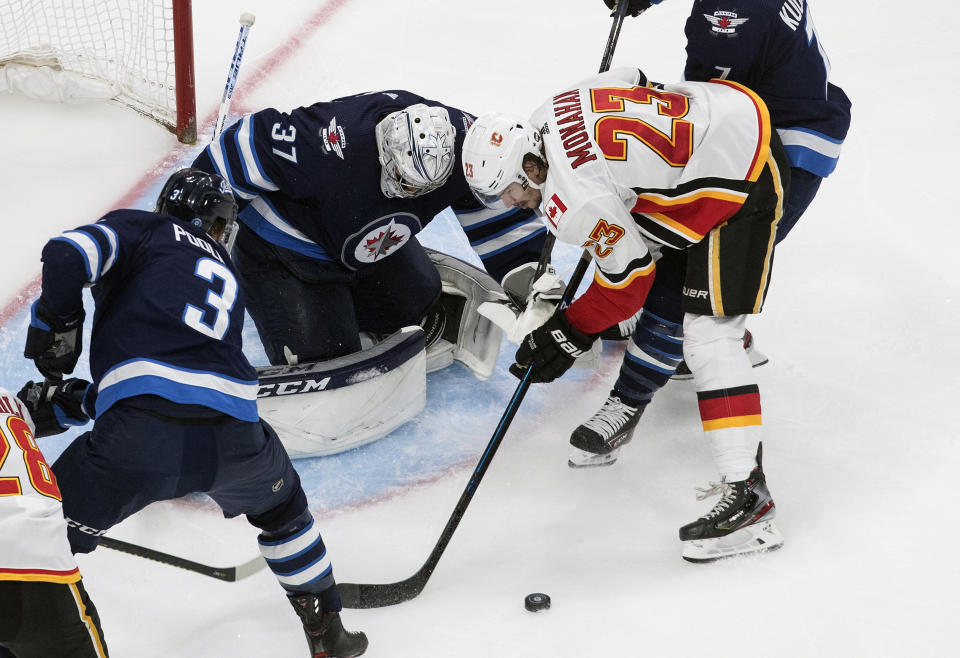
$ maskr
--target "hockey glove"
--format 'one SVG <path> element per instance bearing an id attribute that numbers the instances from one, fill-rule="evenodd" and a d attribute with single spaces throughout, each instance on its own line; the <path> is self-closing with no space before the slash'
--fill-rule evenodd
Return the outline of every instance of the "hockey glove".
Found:
<path id="1" fill-rule="evenodd" d="M 635 17 L 647 9 L 649 9 L 652 4 L 658 4 L 663 0 L 622 0 L 629 3 L 627 11 L 627 16 Z M 604 4 L 611 10 L 611 16 L 615 16 L 617 6 L 619 0 L 604 0 Z"/>
<path id="2" fill-rule="evenodd" d="M 576 359 L 591 348 L 597 337 L 584 334 L 570 325 L 563 311 L 558 309 L 543 325 L 532 331 L 524 338 L 517 351 L 514 364 L 510 365 L 510 373 L 522 380 L 528 365 L 533 364 L 535 369 L 531 379 L 532 383 L 544 383 L 551 382 L 563 375 L 574 363 Z"/>
<path id="3" fill-rule="evenodd" d="M 62 381 L 28 382 L 16 395 L 27 407 L 34 421 L 37 437 L 44 437 L 62 433 L 71 427 L 83 425 L 90 419 L 84 408 L 83 401 L 91 382 L 76 377 Z"/>
<path id="4" fill-rule="evenodd" d="M 47 378 L 57 380 L 65 373 L 72 373 L 82 351 L 82 333 L 85 314 L 82 306 L 75 312 L 63 317 L 52 312 L 40 297 L 31 308 L 31 319 L 24 350 L 24 357 L 33 359 L 39 371 Z"/>
<path id="5" fill-rule="evenodd" d="M 531 301 L 542 300 L 555 305 L 559 303 L 565 288 L 564 283 L 557 274 L 555 268 L 549 264 L 540 278 L 534 281 L 539 263 L 530 262 L 516 267 L 504 276 L 501 285 L 504 291 L 517 309 L 523 312 Z"/>

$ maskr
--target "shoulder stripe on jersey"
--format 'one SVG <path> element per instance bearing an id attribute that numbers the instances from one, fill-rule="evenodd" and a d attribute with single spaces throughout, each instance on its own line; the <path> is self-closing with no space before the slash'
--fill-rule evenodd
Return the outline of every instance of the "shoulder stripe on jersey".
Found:
<path id="1" fill-rule="evenodd" d="M 242 222 L 267 242 L 292 250 L 310 257 L 325 260 L 332 260 L 325 249 L 286 221 L 265 197 L 256 197 L 239 215 Z"/>
<path id="2" fill-rule="evenodd" d="M 521 244 L 545 234 L 548 230 L 543 226 L 529 226 L 527 227 L 519 227 L 510 234 L 511 238 L 509 241 L 504 240 L 493 244 L 487 243 L 480 247 L 471 244 L 475 251 L 483 260 L 510 250 Z"/>
<path id="3" fill-rule="evenodd" d="M 470 239 L 471 246 L 481 255 L 500 250 L 527 239 L 534 233 L 545 231 L 545 227 L 540 222 L 535 223 L 526 220 L 516 225 L 508 226 L 501 230 L 481 238 Z"/>
<path id="4" fill-rule="evenodd" d="M 232 125 L 208 145 L 208 153 L 217 173 L 229 183 L 235 195 L 248 200 L 253 198 L 257 195 L 243 188 L 243 187 L 232 174 L 228 159 L 225 153 L 226 137 L 230 132 L 236 130 Z"/>
<path id="5" fill-rule="evenodd" d="M 117 258 L 119 241 L 116 232 L 110 227 L 100 223 L 91 225 L 101 231 L 106 238 L 109 246 L 109 253 L 101 269 L 101 276 L 104 275 L 111 269 Z"/>
<path id="6" fill-rule="evenodd" d="M 133 359 L 119 364 L 107 372 L 100 380 L 97 393 L 96 412 L 98 417 L 120 399 L 146 394 L 154 394 L 177 403 L 203 405 L 239 419 L 254 422 L 259 419 L 256 402 L 259 386 L 257 381 L 238 380 L 218 373 L 186 369 L 147 359 Z"/>
<path id="7" fill-rule="evenodd" d="M 252 186 L 267 191 L 275 191 L 279 189 L 263 170 L 256 152 L 252 127 L 252 115 L 246 115 L 241 121 L 235 134 L 235 138 L 246 180 L 250 182 Z"/>
<path id="8" fill-rule="evenodd" d="M 475 229 L 491 223 L 503 220 L 519 213 L 522 209 L 516 208 L 505 210 L 496 210 L 483 207 L 479 208 L 466 210 L 454 210 L 457 219 L 464 229 Z"/>
<path id="9" fill-rule="evenodd" d="M 57 240 L 64 241 L 76 248 L 83 258 L 86 270 L 88 283 L 93 284 L 97 282 L 100 276 L 102 259 L 99 244 L 93 237 L 82 231 L 67 231 L 52 240 Z"/>
<path id="10" fill-rule="evenodd" d="M 731 80 L 714 79 L 710 82 L 721 84 L 740 91 L 748 96 L 752 101 L 756 111 L 758 126 L 758 141 L 752 162 L 744 178 L 752 182 L 757 180 L 766 163 L 770 148 L 770 140 L 772 129 L 769 113 L 767 106 L 757 94 L 745 86 Z"/>

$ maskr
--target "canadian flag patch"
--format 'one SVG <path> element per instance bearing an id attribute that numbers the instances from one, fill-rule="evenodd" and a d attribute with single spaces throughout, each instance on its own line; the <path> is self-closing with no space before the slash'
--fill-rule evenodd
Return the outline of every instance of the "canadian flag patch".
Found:
<path id="1" fill-rule="evenodd" d="M 556 230 L 560 218 L 567 209 L 565 205 L 558 196 L 557 194 L 553 194 L 550 198 L 545 206 L 545 216 Z"/>

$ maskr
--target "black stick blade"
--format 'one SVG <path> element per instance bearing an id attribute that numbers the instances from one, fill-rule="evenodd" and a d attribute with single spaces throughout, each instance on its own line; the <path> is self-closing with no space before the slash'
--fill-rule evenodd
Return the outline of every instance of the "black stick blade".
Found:
<path id="1" fill-rule="evenodd" d="M 339 583 L 338 585 L 343 607 L 350 609 L 365 609 L 385 607 L 405 602 L 411 600 L 421 593 L 426 583 L 426 578 L 420 578 L 416 577 L 392 584 L 371 584 Z"/>

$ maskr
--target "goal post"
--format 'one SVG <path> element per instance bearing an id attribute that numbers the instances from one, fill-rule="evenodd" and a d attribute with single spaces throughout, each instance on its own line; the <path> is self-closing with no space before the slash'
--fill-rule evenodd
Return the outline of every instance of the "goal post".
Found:
<path id="1" fill-rule="evenodd" d="M 197 137 L 192 17 L 191 0 L 8 0 L 0 3 L 0 89 L 54 102 L 77 102 L 90 99 L 100 99 L 122 104 L 154 120 L 175 133 L 181 142 L 195 143 Z"/>

